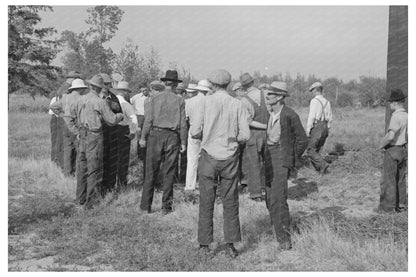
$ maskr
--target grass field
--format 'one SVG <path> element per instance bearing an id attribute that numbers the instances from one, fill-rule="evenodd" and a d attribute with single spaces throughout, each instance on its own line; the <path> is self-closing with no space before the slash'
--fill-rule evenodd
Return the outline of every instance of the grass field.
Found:
<path id="1" fill-rule="evenodd" d="M 129 176 L 131 189 L 116 196 L 111 194 L 95 209 L 88 211 L 77 211 L 71 203 L 75 196 L 75 178 L 66 178 L 50 160 L 50 142 L 49 117 L 46 112 L 48 103 L 47 99 L 12 95 L 10 99 L 9 119 L 8 178 L 8 253 L 9 271 L 408 271 L 408 234 L 407 213 L 388 215 L 378 215 L 373 210 L 378 204 L 382 157 L 375 149 L 382 137 L 384 128 L 384 109 L 340 109 L 334 111 L 334 123 L 323 152 L 330 152 L 337 143 L 343 143 L 347 152 L 331 164 L 331 173 L 321 178 L 311 169 L 304 167 L 299 172 L 298 177 L 317 184 L 319 190 L 308 194 L 306 198 L 288 199 L 293 227 L 293 249 L 281 252 L 276 250 L 277 245 L 265 204 L 251 201 L 246 194 L 240 196 L 240 217 L 243 241 L 235 245 L 241 254 L 234 260 L 227 258 L 222 251 L 222 204 L 217 205 L 214 214 L 214 246 L 217 253 L 213 258 L 198 252 L 197 233 L 198 206 L 184 196 L 178 184 L 175 193 L 174 212 L 166 217 L 158 213 L 144 214 L 139 210 L 141 167 L 132 154 Z M 305 124 L 308 109 L 295 109 Z M 156 194 L 153 208 L 161 207 L 161 194 Z M 132 153 L 136 152 L 133 142 Z"/>

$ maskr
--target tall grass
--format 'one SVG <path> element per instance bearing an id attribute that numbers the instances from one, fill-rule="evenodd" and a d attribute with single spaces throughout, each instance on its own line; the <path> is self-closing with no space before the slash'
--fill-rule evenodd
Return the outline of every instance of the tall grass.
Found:
<path id="1" fill-rule="evenodd" d="M 145 214 L 139 210 L 140 192 L 142 169 L 136 158 L 134 140 L 131 155 L 131 165 L 129 173 L 130 189 L 118 195 L 108 195 L 97 208 L 89 211 L 78 211 L 71 202 L 75 197 L 75 178 L 66 178 L 50 160 L 49 116 L 44 112 L 23 112 L 11 105 L 9 112 L 9 211 L 8 216 L 10 241 L 9 248 L 9 262 L 17 257 L 21 260 L 28 259 L 28 249 L 36 249 L 36 258 L 53 256 L 57 265 L 43 270 L 65 270 L 64 265 L 77 265 L 84 270 L 102 268 L 119 271 L 403 271 L 407 270 L 407 217 L 385 217 L 374 214 L 373 208 L 377 206 L 379 191 L 379 167 L 382 157 L 373 151 L 383 133 L 383 113 L 382 109 L 370 110 L 339 109 L 335 113 L 335 119 L 325 151 L 330 151 L 337 142 L 345 143 L 348 152 L 333 163 L 330 174 L 320 178 L 311 168 L 300 169 L 299 176 L 318 183 L 318 191 L 299 201 L 288 200 L 293 224 L 293 249 L 289 251 L 278 251 L 268 212 L 264 204 L 251 201 L 246 194 L 240 196 L 240 215 L 242 242 L 235 244 L 241 255 L 234 260 L 225 256 L 223 250 L 223 229 L 222 205 L 216 205 L 214 215 L 214 257 L 198 252 L 197 232 L 198 206 L 188 202 L 181 191 L 181 185 L 176 187 L 174 197 L 174 212 L 164 217 L 159 213 Z M 340 211 L 337 217 L 314 216 L 329 208 Z M 153 206 L 157 211 L 161 205 L 161 195 L 156 193 Z M 302 121 L 306 125 L 307 109 L 297 109 Z M 32 240 L 22 244 L 29 232 Z M 20 270 L 11 266 L 8 270 Z"/>

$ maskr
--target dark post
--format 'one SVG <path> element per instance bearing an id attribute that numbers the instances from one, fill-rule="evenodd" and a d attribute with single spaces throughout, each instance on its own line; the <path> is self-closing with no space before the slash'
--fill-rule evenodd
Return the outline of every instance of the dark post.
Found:
<path id="1" fill-rule="evenodd" d="M 389 6 L 389 21 L 388 44 L 387 71 L 386 100 L 389 96 L 391 89 L 398 88 L 402 89 L 402 90 L 406 96 L 408 93 L 408 6 Z M 390 122 L 391 112 L 389 105 L 386 105 L 385 124 L 385 130 L 386 132 Z M 406 98 L 406 110 L 408 104 Z"/>

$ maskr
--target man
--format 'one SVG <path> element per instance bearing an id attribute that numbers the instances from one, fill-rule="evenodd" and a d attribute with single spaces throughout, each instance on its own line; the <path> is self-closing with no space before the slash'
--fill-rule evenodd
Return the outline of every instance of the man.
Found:
<path id="1" fill-rule="evenodd" d="M 114 189 L 116 184 L 117 164 L 118 157 L 117 154 L 117 149 L 118 127 L 115 125 L 109 125 L 104 122 L 103 125 L 103 135 L 104 139 L 103 144 L 103 184 L 101 192 L 103 196 Z M 99 93 L 100 98 L 104 100 L 112 111 L 114 113 L 120 113 L 122 112 L 119 100 L 116 96 L 112 91 L 113 90 L 112 85 L 113 81 L 108 74 L 102 73 L 98 74 L 103 78 L 104 85 L 103 89 Z"/>
<path id="2" fill-rule="evenodd" d="M 201 150 L 198 167 L 200 198 L 198 228 L 198 240 L 201 250 L 209 252 L 209 244 L 213 242 L 213 215 L 218 179 L 219 181 L 219 194 L 222 200 L 223 206 L 224 228 L 224 239 L 226 243 L 226 254 L 234 258 L 239 254 L 233 244 L 241 240 L 241 235 L 239 218 L 238 187 L 237 183 L 239 162 L 238 147 L 239 142 L 245 142 L 251 137 L 247 121 L 247 114 L 240 101 L 230 96 L 226 90 L 231 80 L 231 74 L 222 69 L 211 72 L 208 78 L 213 87 L 213 94 L 205 97 L 195 121 L 191 126 L 191 137 L 197 139 L 202 139 Z"/>
<path id="3" fill-rule="evenodd" d="M 80 180 L 80 185 L 77 189 L 77 198 L 82 206 L 83 204 L 86 209 L 92 208 L 99 201 L 103 177 L 103 129 L 104 123 L 108 125 L 115 125 L 123 119 L 123 115 L 119 113 L 114 114 L 105 100 L 99 95 L 104 86 L 103 78 L 99 75 L 95 75 L 92 79 L 88 80 L 91 89 L 89 93 L 84 96 L 77 106 L 77 114 L 80 140 L 79 145 L 79 154 L 77 158 L 77 180 Z"/>
<path id="4" fill-rule="evenodd" d="M 185 104 L 183 99 L 175 94 L 175 89 L 178 83 L 183 82 L 178 77 L 177 71 L 172 70 L 168 70 L 164 78 L 159 79 L 165 83 L 165 90 L 153 96 L 145 107 L 145 120 L 141 136 L 140 144 L 141 148 L 147 145 L 145 177 L 140 208 L 150 213 L 154 194 L 155 182 L 162 165 L 163 183 L 162 210 L 162 214 L 165 215 L 172 212 L 173 192 L 173 183 L 178 164 L 177 165 L 179 151 L 183 153 L 186 149 L 187 131 L 185 112 Z"/>
<path id="5" fill-rule="evenodd" d="M 73 124 L 71 116 L 71 111 L 79 100 L 81 96 L 85 94 L 87 87 L 84 83 L 82 79 L 73 79 L 71 87 L 68 88 L 68 94 L 64 94 L 61 99 L 53 103 L 50 108 L 56 114 L 63 118 L 65 125 L 63 132 L 64 172 L 65 176 L 72 176 L 75 174 L 76 166 L 76 158 L 78 145 L 77 136 L 77 131 Z"/>
<path id="6" fill-rule="evenodd" d="M 233 93 L 231 94 L 230 95 L 237 98 L 237 99 L 241 100 L 246 94 L 246 92 L 244 91 L 242 86 L 240 82 L 238 82 L 234 84 L 232 88 Z"/>
<path id="7" fill-rule="evenodd" d="M 145 100 L 149 98 L 151 96 L 149 91 L 147 87 L 143 85 L 139 88 L 139 93 L 135 95 L 131 98 L 131 103 L 134 107 L 137 113 L 137 115 L 139 131 L 142 129 L 144 121 L 144 104 Z M 139 142 L 140 134 L 138 134 L 137 145 L 137 151 L 138 159 L 144 164 L 145 159 L 146 149 L 140 146 L 138 142 Z"/>
<path id="8" fill-rule="evenodd" d="M 64 148 L 63 146 L 64 132 L 66 128 L 63 118 L 57 115 L 52 113 L 50 124 L 51 136 L 51 160 L 57 164 L 61 169 L 64 169 Z M 70 71 L 66 77 L 66 81 L 62 84 L 52 99 L 51 105 L 56 101 L 60 100 L 62 97 L 68 93 L 68 89 L 71 85 L 73 80 L 76 78 L 80 78 L 81 74 L 75 71 Z M 51 114 L 51 111 L 48 113 Z"/>
<path id="9" fill-rule="evenodd" d="M 245 73 L 240 77 L 240 81 L 243 88 L 247 93 L 241 100 L 242 105 L 246 108 L 249 116 L 248 121 L 250 128 L 250 138 L 247 142 L 244 151 L 244 155 L 243 159 L 247 159 L 248 190 L 252 200 L 259 202 L 263 200 L 264 186 L 264 165 L 266 142 L 266 130 L 269 117 L 269 113 L 266 105 L 264 92 L 254 87 L 254 80 L 249 73 Z"/>
<path id="10" fill-rule="evenodd" d="M 123 120 L 118 123 L 117 128 L 118 128 L 117 135 L 117 171 L 116 175 L 117 181 L 117 190 L 127 187 L 127 177 L 130 158 L 130 153 L 131 141 L 135 136 L 138 129 L 138 124 L 136 114 L 137 113 L 135 109 L 126 99 L 129 99 L 129 93 L 131 93 L 131 90 L 128 85 L 128 82 L 120 81 L 115 91 L 117 95 L 116 95 L 120 103 L 123 115 Z"/>
<path id="11" fill-rule="evenodd" d="M 186 178 L 185 191 L 191 191 L 195 190 L 196 186 L 197 176 L 198 160 L 201 149 L 201 140 L 193 139 L 189 133 L 188 140 L 187 153 L 187 157 Z M 194 124 L 197 116 L 200 111 L 204 99 L 206 94 L 211 90 L 211 85 L 208 80 L 201 80 L 194 89 L 198 92 L 195 96 L 191 98 L 186 100 L 185 109 L 189 124 L 190 130 Z"/>
<path id="12" fill-rule="evenodd" d="M 393 112 L 387 132 L 381 143 L 380 149 L 384 151 L 383 171 L 383 175 L 381 183 L 380 202 L 378 208 L 379 212 L 390 212 L 394 211 L 399 212 L 407 210 L 406 178 L 407 162 L 407 126 L 408 116 L 404 106 L 404 102 L 406 97 L 403 93 L 401 89 L 393 89 L 388 101 L 391 109 Z"/>
<path id="13" fill-rule="evenodd" d="M 295 161 L 296 157 L 300 157 L 307 147 L 308 140 L 298 115 L 291 109 L 285 105 L 284 101 L 288 94 L 286 82 L 273 82 L 268 89 L 264 90 L 267 94 L 267 101 L 271 108 L 272 112 L 268 122 L 267 129 L 266 169 L 266 205 L 269 211 L 272 223 L 274 227 L 276 236 L 280 249 L 286 250 L 291 248 L 291 242 L 289 230 L 289 209 L 287 201 L 288 181 L 289 172 L 295 167 Z"/>
<path id="14" fill-rule="evenodd" d="M 309 114 L 307 123 L 306 132 L 310 139 L 307 149 L 307 155 L 312 163 L 314 167 L 321 175 L 325 174 L 329 166 L 327 162 L 321 157 L 320 151 L 324 145 L 328 135 L 332 120 L 332 112 L 330 102 L 322 96 L 323 90 L 323 85 L 319 82 L 314 82 L 308 90 L 315 94 L 315 97 L 311 100 Z"/>
<path id="15" fill-rule="evenodd" d="M 183 97 L 185 92 L 186 92 L 186 88 L 184 84 L 183 83 L 179 83 L 176 88 L 175 91 L 177 95 Z"/>
<path id="16" fill-rule="evenodd" d="M 197 87 L 197 84 L 190 83 L 186 89 L 186 96 L 184 97 L 185 99 L 185 104 L 188 102 L 186 101 L 193 97 L 197 95 L 198 93 L 198 91 L 194 89 Z"/>

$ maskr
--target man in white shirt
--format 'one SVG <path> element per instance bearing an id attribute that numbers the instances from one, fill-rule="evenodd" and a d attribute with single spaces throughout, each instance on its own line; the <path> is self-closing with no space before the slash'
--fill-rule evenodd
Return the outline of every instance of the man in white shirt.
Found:
<path id="1" fill-rule="evenodd" d="M 139 90 L 140 92 L 132 97 L 130 100 L 131 103 L 135 109 L 137 114 L 139 132 L 137 141 L 139 141 L 140 135 L 140 131 L 143 126 L 144 120 L 144 103 L 146 99 L 150 98 L 150 94 L 148 89 L 146 86 L 142 86 Z M 137 147 L 137 152 L 139 160 L 143 161 L 144 163 L 146 148 L 142 147 L 141 147 L 138 142 Z"/>
<path id="2" fill-rule="evenodd" d="M 186 176 L 186 180 L 185 191 L 189 191 L 194 190 L 196 186 L 197 174 L 198 160 L 201 148 L 201 140 L 194 139 L 188 134 L 187 159 Z M 194 97 L 190 98 L 185 101 L 185 112 L 190 126 L 195 125 L 195 120 L 197 115 L 200 111 L 204 99 L 207 92 L 211 91 L 211 83 L 207 80 L 201 80 L 194 89 L 198 92 Z"/>
<path id="3" fill-rule="evenodd" d="M 329 129 L 331 125 L 332 121 L 332 112 L 330 102 L 322 96 L 323 89 L 323 85 L 319 82 L 314 82 L 309 89 L 311 92 L 315 93 L 315 97 L 311 100 L 309 114 L 307 123 L 306 132 L 310 139 L 307 149 L 307 154 L 311 161 L 314 167 L 321 175 L 325 174 L 329 166 L 327 162 L 323 159 L 320 153 L 319 153 L 325 142 L 328 136 Z"/>

